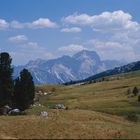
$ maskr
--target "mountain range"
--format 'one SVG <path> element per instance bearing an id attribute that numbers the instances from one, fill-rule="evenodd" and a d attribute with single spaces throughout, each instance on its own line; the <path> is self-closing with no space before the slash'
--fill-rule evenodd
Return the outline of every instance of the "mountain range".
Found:
<path id="1" fill-rule="evenodd" d="M 123 65 L 124 63 L 114 60 L 106 60 L 102 61 L 99 56 L 96 52 L 92 51 L 82 50 L 84 51 L 81 51 L 72 56 L 65 56 L 67 55 L 54 59 L 50 60 L 46 60 L 38 59 L 33 61 L 29 61 L 26 65 L 20 66 L 15 66 L 14 69 L 14 78 L 15 78 L 19 75 L 20 71 L 24 68 L 28 69 L 31 73 L 33 77 L 35 84 L 54 84 L 63 83 L 73 80 L 71 81 L 81 80 L 109 69 Z"/>
<path id="2" fill-rule="evenodd" d="M 77 81 L 73 81 L 76 83 L 87 82 L 93 80 L 94 80 L 108 76 L 120 74 L 124 74 L 130 72 L 132 72 L 140 70 L 140 61 L 136 61 L 138 62 L 133 62 L 123 66 L 117 67 L 113 69 L 105 71 L 95 75 L 89 77 L 83 80 Z"/>

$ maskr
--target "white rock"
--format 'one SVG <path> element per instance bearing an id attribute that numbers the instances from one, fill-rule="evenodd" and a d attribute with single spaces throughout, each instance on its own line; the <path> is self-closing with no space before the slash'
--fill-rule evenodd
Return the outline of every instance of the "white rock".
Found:
<path id="1" fill-rule="evenodd" d="M 44 117 L 48 117 L 48 112 L 44 111 L 40 113 L 40 116 Z"/>

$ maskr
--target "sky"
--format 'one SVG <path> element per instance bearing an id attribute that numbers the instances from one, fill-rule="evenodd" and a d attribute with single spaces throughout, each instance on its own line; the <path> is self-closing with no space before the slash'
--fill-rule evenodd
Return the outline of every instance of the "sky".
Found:
<path id="1" fill-rule="evenodd" d="M 140 0 L 0 0 L 0 52 L 9 52 L 13 60 L 13 65 L 22 65 L 26 64 L 30 60 L 35 60 L 39 58 L 47 60 L 52 59 L 59 57 L 63 55 L 72 55 L 82 50 L 88 50 L 95 51 L 98 53 L 102 60 L 117 60 L 129 62 L 140 60 L 140 15 L 139 17 L 140 10 L 139 6 L 140 4 Z"/>

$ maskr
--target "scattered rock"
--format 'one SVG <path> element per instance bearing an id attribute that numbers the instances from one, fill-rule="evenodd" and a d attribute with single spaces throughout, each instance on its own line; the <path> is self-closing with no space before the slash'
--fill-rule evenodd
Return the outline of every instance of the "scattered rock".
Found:
<path id="1" fill-rule="evenodd" d="M 49 93 L 44 92 L 44 95 L 47 95 Z"/>
<path id="2" fill-rule="evenodd" d="M 66 109 L 66 106 L 63 104 L 56 104 L 54 107 L 54 109 Z"/>
<path id="3" fill-rule="evenodd" d="M 44 117 L 48 117 L 48 112 L 44 111 L 40 113 L 40 116 Z"/>
<path id="4" fill-rule="evenodd" d="M 54 104 L 56 105 L 52 105 L 48 106 L 48 108 L 53 109 L 59 109 L 68 110 L 68 107 L 63 104 Z"/>
<path id="5" fill-rule="evenodd" d="M 41 107 L 45 107 L 43 105 L 39 103 L 34 103 L 36 104 L 31 105 L 31 109 L 33 107 L 37 107 L 37 106 Z"/>
<path id="6" fill-rule="evenodd" d="M 7 113 L 10 115 L 20 115 L 21 111 L 20 110 L 16 108 L 17 109 L 13 109 Z"/>
<path id="7" fill-rule="evenodd" d="M 12 108 L 7 105 L 6 105 L 0 108 L 0 114 L 3 115 L 8 115 L 8 113 Z"/>

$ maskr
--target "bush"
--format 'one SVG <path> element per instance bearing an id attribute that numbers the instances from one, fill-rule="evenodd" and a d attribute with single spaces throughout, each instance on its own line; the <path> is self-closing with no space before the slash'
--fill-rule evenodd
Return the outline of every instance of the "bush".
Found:
<path id="1" fill-rule="evenodd" d="M 69 109 L 67 105 L 65 109 L 66 110 L 68 110 Z"/>
<path id="2" fill-rule="evenodd" d="M 134 87 L 133 92 L 134 96 L 138 96 L 137 95 L 139 91 L 137 87 Z"/>
<path id="3" fill-rule="evenodd" d="M 127 119 L 130 121 L 137 122 L 138 121 L 138 117 L 136 113 L 135 112 L 131 112 L 127 115 Z"/>
<path id="4" fill-rule="evenodd" d="M 140 102 L 140 94 L 138 97 L 138 102 Z"/>

